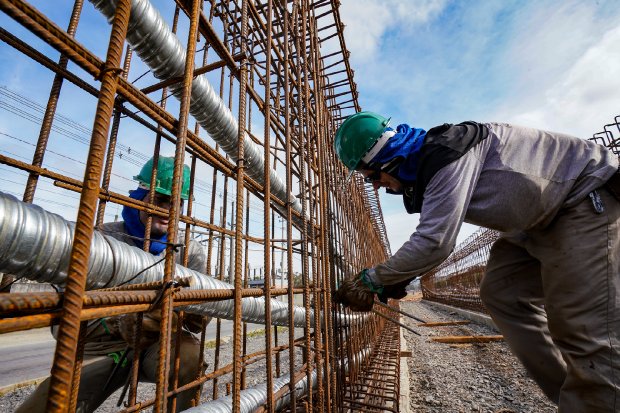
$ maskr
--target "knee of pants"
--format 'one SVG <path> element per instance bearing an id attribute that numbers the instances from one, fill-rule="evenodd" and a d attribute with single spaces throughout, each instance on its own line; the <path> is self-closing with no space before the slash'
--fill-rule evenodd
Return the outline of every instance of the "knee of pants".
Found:
<path id="1" fill-rule="evenodd" d="M 204 362 L 199 362 L 198 358 L 200 353 L 200 345 L 198 341 L 192 337 L 183 337 L 179 349 L 180 356 L 179 377 L 179 383 L 186 383 L 195 379 Z"/>
<path id="2" fill-rule="evenodd" d="M 486 275 L 483 278 L 479 288 L 480 292 L 480 298 L 485 307 L 490 310 L 496 306 L 497 299 L 496 292 L 492 285 L 493 284 L 488 281 L 488 277 Z"/>

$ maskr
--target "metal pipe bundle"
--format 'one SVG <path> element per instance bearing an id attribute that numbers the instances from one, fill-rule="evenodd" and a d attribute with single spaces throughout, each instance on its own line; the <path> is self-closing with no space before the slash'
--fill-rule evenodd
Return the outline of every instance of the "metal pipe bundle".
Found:
<path id="1" fill-rule="evenodd" d="M 240 413 L 251 413 L 266 402 L 267 398 L 267 392 L 266 383 L 262 383 L 252 387 L 241 391 L 240 396 Z M 186 410 L 183 412 L 190 413 L 228 413 L 232 412 L 232 395 L 228 395 Z M 287 374 L 273 380 L 273 391 L 276 392 L 288 385 L 291 377 Z M 306 375 L 301 380 L 296 383 L 295 390 L 297 397 L 301 397 L 308 392 L 308 382 Z M 277 400 L 274 407 L 278 410 L 286 406 L 290 403 L 290 392 L 288 392 Z M 317 376 L 316 371 L 311 372 L 312 387 L 314 388 L 317 383 Z"/>
<path id="2" fill-rule="evenodd" d="M 58 215 L 48 212 L 39 206 L 22 202 L 13 196 L 0 192 L 0 271 L 5 273 L 35 281 L 63 285 L 66 281 L 75 226 Z M 94 289 L 117 286 L 129 282 L 133 284 L 152 282 L 161 280 L 164 273 L 164 262 L 157 257 L 140 249 L 95 231 L 92 241 L 90 254 L 86 289 Z M 175 276 L 190 278 L 191 289 L 234 289 L 233 285 L 176 264 Z M 184 311 L 232 320 L 234 312 L 234 299 L 183 306 Z M 242 321 L 265 324 L 265 303 L 263 297 L 244 297 L 242 301 Z M 272 325 L 288 326 L 289 309 L 287 303 L 271 299 Z M 294 327 L 305 327 L 305 308 L 296 306 L 289 310 L 294 312 Z M 312 321 L 315 314 L 312 310 L 310 316 Z M 346 320 L 352 316 L 342 316 Z"/>
<path id="3" fill-rule="evenodd" d="M 240 413 L 250 413 L 254 411 L 259 407 L 266 403 L 267 397 L 267 391 L 266 383 L 261 383 L 253 387 L 240 391 Z M 228 413 L 232 412 L 232 396 L 226 396 L 202 404 L 184 411 L 186 413 Z M 309 389 L 308 380 L 308 376 L 303 376 L 295 385 L 295 393 L 298 398 L 308 393 Z M 273 381 L 273 392 L 275 393 L 290 383 L 290 375 L 286 374 L 281 376 Z M 288 391 L 275 402 L 274 410 L 280 410 L 286 407 L 290 404 L 291 393 Z M 311 372 L 311 388 L 315 389 L 318 383 L 316 369 Z M 370 349 L 365 349 L 358 354 L 362 362 L 366 359 L 370 353 Z M 348 360 L 341 361 L 345 368 L 345 373 L 348 372 Z"/>
<path id="4" fill-rule="evenodd" d="M 127 39 L 135 52 L 152 71 L 155 77 L 160 80 L 166 80 L 183 76 L 185 67 L 186 50 L 159 13 L 148 0 L 132 0 L 130 20 L 127 33 Z M 238 122 L 223 100 L 218 95 L 204 74 L 193 78 L 191 90 L 190 112 L 198 122 L 233 160 L 237 162 L 238 134 Z M 264 159 L 263 148 L 253 142 L 246 134 L 244 140 L 244 156 L 246 173 L 262 185 L 264 185 Z M 293 209 L 301 214 L 301 205 L 298 199 L 287 191 L 285 184 L 272 168 L 270 174 L 271 193 L 286 204 L 291 203 Z M 117 2 L 113 0 L 90 0 L 92 4 L 112 22 Z M 176 83 L 169 87 L 173 94 L 180 100 L 182 93 L 182 84 Z"/>

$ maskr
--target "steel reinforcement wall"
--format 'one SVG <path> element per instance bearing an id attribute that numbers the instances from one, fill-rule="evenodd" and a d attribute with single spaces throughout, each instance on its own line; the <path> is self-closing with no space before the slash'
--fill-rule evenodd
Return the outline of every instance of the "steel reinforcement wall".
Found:
<path id="1" fill-rule="evenodd" d="M 224 411 L 398 411 L 398 329 L 376 314 L 351 315 L 332 304 L 331 295 L 338 283 L 355 271 L 386 259 L 390 252 L 378 196 L 359 176 L 347 182 L 345 169 L 333 154 L 333 132 L 347 116 L 361 109 L 344 38 L 337 0 L 254 1 L 230 0 L 76 0 L 71 4 L 44 1 L 0 0 L 0 52 L 14 63 L 14 77 L 0 81 L 0 171 L 3 175 L 0 262 L 0 334 L 57 324 L 58 328 L 46 412 L 76 411 L 87 326 L 93 321 L 136 312 L 135 339 L 128 345 L 139 350 L 143 315 L 154 309 L 160 311 L 157 381 L 154 396 L 138 391 L 141 358 L 133 358 L 123 412 L 166 411 L 182 390 L 193 389 L 196 412 L 216 405 Z M 144 250 L 149 251 L 153 216 L 163 217 L 168 226 L 168 240 L 159 264 L 148 252 L 130 251 L 98 233 L 104 223 L 122 219 L 123 208 L 138 209 L 146 221 Z M 204 315 L 197 364 L 208 354 L 214 362 L 191 383 L 178 384 L 180 328 L 176 328 L 173 313 L 181 326 L 186 313 Z M 172 155 L 175 164 L 169 210 L 155 205 L 153 188 L 143 201 L 127 196 L 137 185 L 133 178 L 148 159 Z M 205 267 L 191 273 L 186 270 L 190 241 L 199 243 L 205 254 Z M 183 164 L 190 166 L 189 200 L 181 201 Z M 250 334 L 246 321 L 263 323 L 265 327 Z M 215 339 L 207 339 L 207 323 L 215 327 Z M 224 361 L 222 353 L 231 346 L 231 361 Z M 224 335 L 224 323 L 231 325 L 230 341 Z M 33 281 L 49 287 L 28 289 Z M 381 377 L 367 372 L 383 368 Z"/>

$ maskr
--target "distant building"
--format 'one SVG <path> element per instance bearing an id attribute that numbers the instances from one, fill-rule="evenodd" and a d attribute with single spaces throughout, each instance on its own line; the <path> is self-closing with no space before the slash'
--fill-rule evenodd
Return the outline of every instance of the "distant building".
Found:
<path id="1" fill-rule="evenodd" d="M 265 284 L 264 279 L 256 279 L 252 280 L 249 280 L 248 283 L 248 287 L 251 288 L 263 288 Z"/>

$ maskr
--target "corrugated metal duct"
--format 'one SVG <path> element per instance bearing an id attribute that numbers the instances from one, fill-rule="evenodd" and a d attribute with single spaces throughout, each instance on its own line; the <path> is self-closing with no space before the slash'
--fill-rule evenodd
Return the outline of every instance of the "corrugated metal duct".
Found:
<path id="1" fill-rule="evenodd" d="M 0 192 L 0 271 L 35 281 L 63 285 L 66 280 L 74 232 L 74 223 L 66 221 L 58 215 L 46 211 L 39 206 L 21 202 L 16 197 Z M 128 282 L 135 283 L 143 283 L 161 280 L 164 270 L 164 262 L 155 263 L 161 259 L 141 250 L 96 231 L 92 239 L 86 289 L 93 289 L 117 286 Z M 191 289 L 234 289 L 235 286 L 176 264 L 175 276 L 190 278 Z M 230 320 L 234 319 L 234 300 L 230 299 L 182 307 L 186 311 Z M 265 324 L 265 305 L 263 297 L 247 297 L 242 300 L 242 321 Z M 289 309 L 287 303 L 272 298 L 271 303 L 273 325 L 288 326 Z M 291 309 L 294 313 L 294 326 L 305 327 L 305 308 L 296 306 Z M 314 311 L 310 315 L 313 324 Z"/>
<path id="2" fill-rule="evenodd" d="M 127 35 L 127 39 L 134 51 L 151 70 L 157 79 L 166 80 L 183 76 L 186 57 L 186 50 L 159 13 L 148 0 L 132 0 L 130 20 Z M 193 78 L 191 94 L 190 112 L 198 122 L 233 160 L 237 162 L 238 132 L 238 121 L 212 87 L 204 74 Z M 244 141 L 244 154 L 246 173 L 262 185 L 264 185 L 264 161 L 263 148 L 255 143 L 245 134 Z M 301 214 L 301 205 L 298 199 L 287 192 L 286 185 L 272 168 L 270 175 L 271 193 L 285 203 L 291 203 L 292 209 Z M 93 5 L 107 17 L 110 22 L 113 18 L 117 2 L 113 0 L 90 0 Z M 182 85 L 177 83 L 170 86 L 172 93 L 180 100 L 182 93 Z"/>
<path id="3" fill-rule="evenodd" d="M 262 383 L 252 387 L 241 391 L 240 396 L 240 408 L 239 413 L 250 413 L 266 403 L 267 399 L 267 390 L 266 383 Z M 232 413 L 232 396 L 225 396 L 212 401 L 207 402 L 200 405 L 184 411 L 186 413 Z M 295 384 L 295 392 L 298 398 L 308 393 L 309 389 L 308 382 L 308 377 L 305 376 Z M 286 374 L 273 381 L 273 392 L 275 393 L 290 383 L 290 375 Z M 275 410 L 281 410 L 290 404 L 291 393 L 288 391 L 280 398 L 276 402 L 274 406 Z M 315 389 L 318 383 L 316 369 L 311 372 L 311 388 Z M 358 353 L 358 357 L 361 362 L 367 358 L 370 353 L 370 349 L 366 349 Z M 348 371 L 348 360 L 343 361 L 345 369 L 345 375 Z"/>

